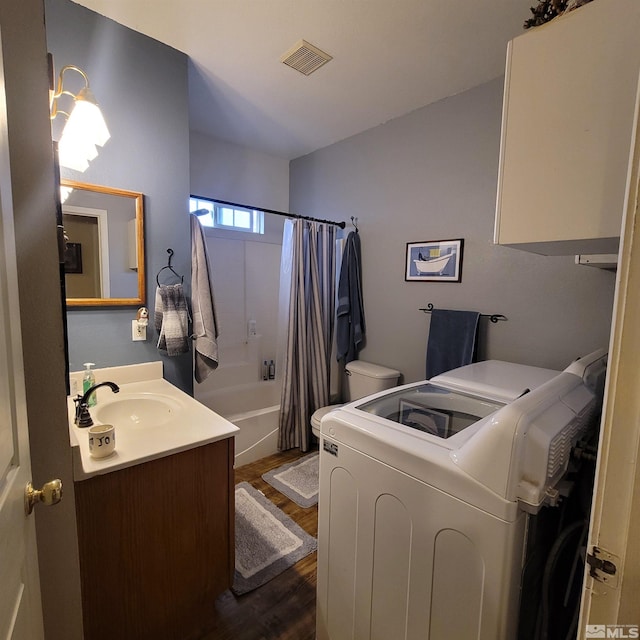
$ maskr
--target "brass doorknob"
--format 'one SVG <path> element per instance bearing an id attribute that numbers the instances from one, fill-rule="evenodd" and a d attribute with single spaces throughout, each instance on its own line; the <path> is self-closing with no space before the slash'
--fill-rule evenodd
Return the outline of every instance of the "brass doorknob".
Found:
<path id="1" fill-rule="evenodd" d="M 42 503 L 47 506 L 56 505 L 62 498 L 63 488 L 61 479 L 56 479 L 44 484 L 41 490 L 35 490 L 30 482 L 25 486 L 24 502 L 26 515 L 30 515 L 36 503 Z"/>

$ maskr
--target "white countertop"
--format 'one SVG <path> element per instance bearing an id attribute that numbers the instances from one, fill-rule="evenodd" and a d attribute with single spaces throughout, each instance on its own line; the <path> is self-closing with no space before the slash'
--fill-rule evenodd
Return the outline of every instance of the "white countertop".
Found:
<path id="1" fill-rule="evenodd" d="M 89 409 L 95 424 L 101 424 L 96 415 L 97 409 L 122 400 L 139 398 L 143 394 L 159 395 L 180 405 L 173 418 L 163 423 L 145 426 L 137 425 L 129 421 L 119 424 L 113 423 L 116 429 L 116 451 L 106 458 L 94 458 L 89 455 L 88 428 L 79 428 L 74 424 L 75 408 L 72 395 L 68 397 L 69 427 L 75 480 L 82 480 L 146 462 L 233 436 L 240 430 L 229 421 L 212 411 L 161 377 L 162 373 L 161 363 L 146 363 L 139 365 L 95 370 L 96 382 L 111 381 L 119 385 L 121 391 L 115 395 L 107 386 L 96 390 L 98 405 Z M 82 373 L 73 373 L 71 377 L 72 387 L 82 377 Z"/>

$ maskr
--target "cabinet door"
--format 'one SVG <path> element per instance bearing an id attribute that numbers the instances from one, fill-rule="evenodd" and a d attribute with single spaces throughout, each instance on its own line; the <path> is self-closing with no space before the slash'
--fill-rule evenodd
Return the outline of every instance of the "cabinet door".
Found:
<path id="1" fill-rule="evenodd" d="M 234 563 L 234 530 L 233 437 L 75 483 L 81 572 L 85 640 L 148 640 L 201 638 L 213 625 L 216 613 L 213 600 L 231 585 Z"/>
<path id="2" fill-rule="evenodd" d="M 565 255 L 577 253 L 617 253 L 631 140 L 635 94 L 640 61 L 640 3 L 635 0 L 597 0 L 514 39 L 508 49 L 495 238 L 495 242 L 549 255 Z"/>

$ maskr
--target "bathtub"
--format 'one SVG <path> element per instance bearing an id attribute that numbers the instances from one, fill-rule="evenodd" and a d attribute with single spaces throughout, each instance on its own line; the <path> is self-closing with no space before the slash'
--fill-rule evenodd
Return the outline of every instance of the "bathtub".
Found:
<path id="1" fill-rule="evenodd" d="M 240 430 L 235 436 L 235 466 L 239 467 L 277 452 L 278 424 L 281 384 L 278 379 L 237 385 L 224 388 L 203 390 L 195 395 L 198 401 L 236 425 Z"/>

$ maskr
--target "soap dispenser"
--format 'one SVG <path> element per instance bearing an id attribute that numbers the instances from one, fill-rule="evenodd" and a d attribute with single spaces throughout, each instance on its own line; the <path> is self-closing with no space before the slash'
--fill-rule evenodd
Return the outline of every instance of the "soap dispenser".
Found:
<path id="1" fill-rule="evenodd" d="M 91 369 L 92 366 L 95 366 L 95 363 L 91 363 L 87 362 L 89 363 L 84 363 L 85 370 L 83 378 L 83 394 L 86 393 L 89 388 L 95 385 L 95 377 L 94 373 Z M 91 407 L 96 405 L 97 401 L 95 392 L 90 395 L 90 396 L 87 400 L 87 404 Z"/>

